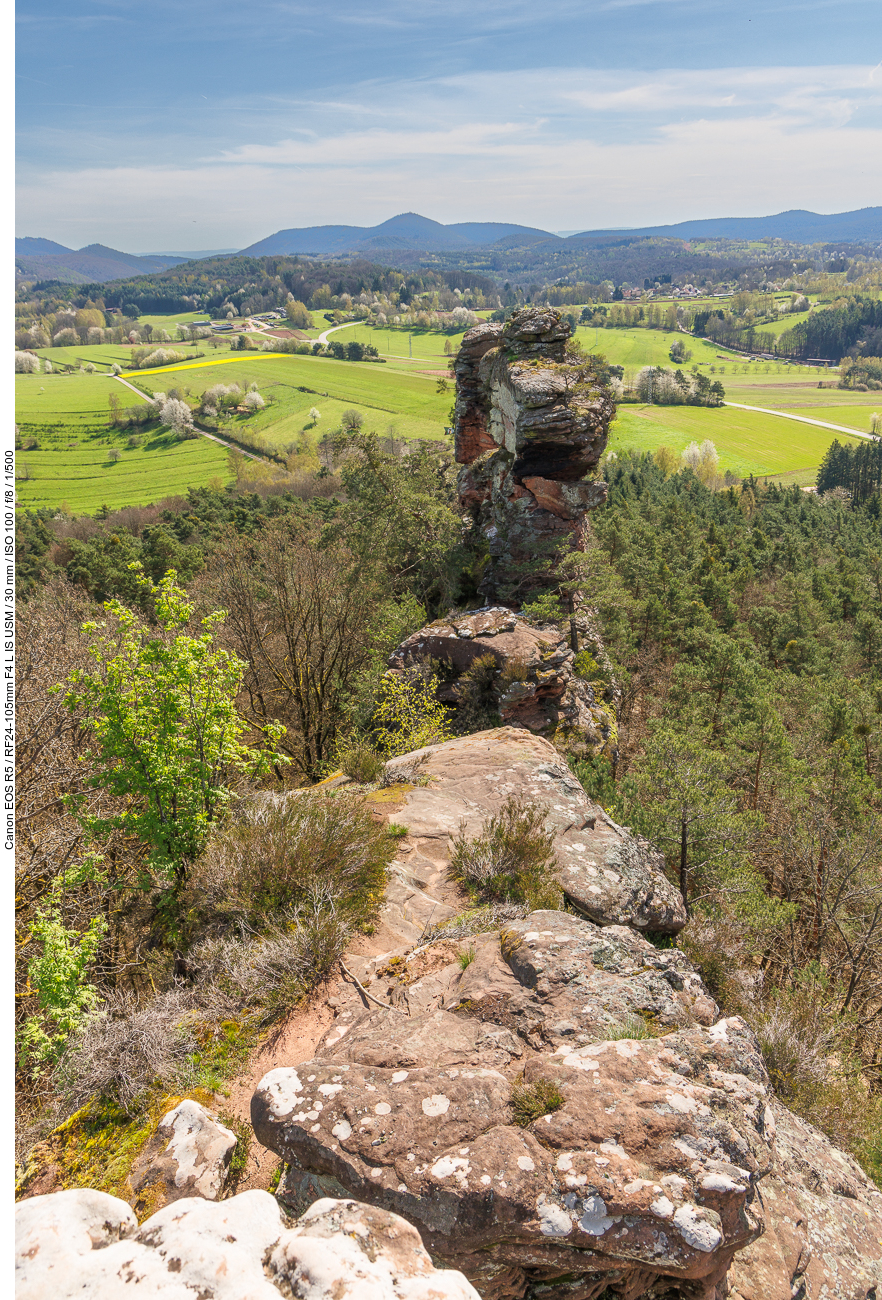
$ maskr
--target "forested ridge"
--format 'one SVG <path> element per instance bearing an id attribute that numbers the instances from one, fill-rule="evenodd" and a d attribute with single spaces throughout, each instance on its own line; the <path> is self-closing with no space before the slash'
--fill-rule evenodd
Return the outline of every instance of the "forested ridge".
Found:
<path id="1" fill-rule="evenodd" d="M 201 617 L 228 611 L 209 628 L 213 646 L 239 664 L 235 700 L 253 761 L 234 748 L 220 764 L 230 793 L 311 784 L 341 764 L 369 783 L 383 757 L 438 728 L 494 725 L 476 673 L 473 710 L 445 723 L 436 666 L 417 663 L 407 699 L 390 697 L 382 675 L 389 651 L 432 616 L 475 606 L 487 544 L 463 531 L 450 456 L 435 446 L 390 455 L 370 434 L 338 439 L 334 468 L 291 491 L 192 491 L 185 500 L 86 522 L 25 513 L 19 525 L 23 675 L 20 687 L 19 1017 L 23 1108 L 40 1135 L 63 1095 L 100 1098 L 113 1125 L 129 1125 L 154 1088 L 181 1076 L 215 1078 L 328 969 L 352 927 L 370 923 L 385 851 L 353 809 L 342 822 L 299 826 L 315 860 L 338 861 L 343 843 L 363 843 L 363 876 L 344 883 L 333 909 L 308 871 L 287 860 L 281 894 L 247 864 L 279 853 L 278 827 L 229 819 L 224 800 L 199 811 L 196 839 L 168 870 L 146 823 L 130 820 L 138 791 L 106 782 L 94 739 L 96 687 L 65 687 L 112 650 L 82 625 L 97 618 L 124 635 L 121 608 L 133 610 L 137 639 L 161 648 L 173 673 L 189 671 Z M 882 799 L 882 525 L 877 491 L 859 501 L 746 482 L 721 493 L 706 489 L 690 470 L 667 474 L 650 455 L 607 459 L 608 504 L 593 514 L 591 541 L 563 584 L 534 600 L 534 618 L 561 617 L 570 599 L 596 607 L 611 668 L 621 690 L 617 761 L 569 756 L 588 793 L 618 820 L 658 843 L 692 914 L 680 940 L 725 1011 L 744 1015 L 757 1031 L 774 1084 L 785 1101 L 828 1131 L 878 1176 L 882 1170 L 879 1060 L 882 1035 L 882 867 L 878 821 Z M 124 1086 L 91 1013 L 112 1006 L 116 1037 L 159 1025 L 169 1047 Z M 77 998 L 51 972 L 50 954 L 77 973 Z M 172 1048 L 184 1012 L 201 1025 Z M 246 1004 L 228 1000 L 249 969 Z M 203 985 L 208 976 L 228 1001 L 211 1003 Z M 183 994 L 176 971 L 196 971 Z M 610 672 L 586 655 L 591 674 Z M 96 601 L 123 602 L 104 614 Z"/>

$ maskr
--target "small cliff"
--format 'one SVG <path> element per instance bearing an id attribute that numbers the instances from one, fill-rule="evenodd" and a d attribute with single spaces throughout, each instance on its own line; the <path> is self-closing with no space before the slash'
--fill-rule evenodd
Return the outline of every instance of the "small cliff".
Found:
<path id="1" fill-rule="evenodd" d="M 455 456 L 462 467 L 458 484 L 461 503 L 490 542 L 491 562 L 482 588 L 487 596 L 519 604 L 535 585 L 542 585 L 541 560 L 552 562 L 555 550 L 562 542 L 581 548 L 587 512 L 606 500 L 606 485 L 592 476 L 605 447 L 615 405 L 592 360 L 568 347 L 570 326 L 551 308 L 526 308 L 516 312 L 504 326 L 488 322 L 466 332 L 456 361 Z"/>

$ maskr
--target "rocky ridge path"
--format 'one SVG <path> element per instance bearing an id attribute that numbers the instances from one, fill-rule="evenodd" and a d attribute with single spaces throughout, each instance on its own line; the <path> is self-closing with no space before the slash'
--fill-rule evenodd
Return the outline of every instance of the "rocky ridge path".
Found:
<path id="1" fill-rule="evenodd" d="M 417 1227 L 434 1260 L 461 1269 L 487 1300 L 596 1300 L 600 1297 L 765 1300 L 870 1300 L 882 1284 L 882 1198 L 851 1159 L 774 1100 L 754 1035 L 738 1018 L 723 1018 L 684 954 L 659 937 L 682 926 L 671 888 L 651 854 L 587 800 L 549 743 L 516 728 L 498 728 L 411 754 L 387 763 L 388 816 L 406 829 L 376 933 L 343 959 L 364 990 L 341 980 L 327 1002 L 334 1021 L 285 1060 L 279 1052 L 255 1090 L 250 1113 L 258 1140 L 286 1164 L 279 1194 L 297 1213 L 319 1196 L 350 1197 L 401 1215 Z M 446 875 L 451 839 L 463 826 L 472 835 L 511 793 L 545 804 L 566 893 L 579 912 L 538 912 L 473 937 L 425 943 L 426 928 L 461 912 L 464 901 Z M 513 1086 L 556 1095 L 556 1104 L 521 1127 L 512 1108 Z"/>

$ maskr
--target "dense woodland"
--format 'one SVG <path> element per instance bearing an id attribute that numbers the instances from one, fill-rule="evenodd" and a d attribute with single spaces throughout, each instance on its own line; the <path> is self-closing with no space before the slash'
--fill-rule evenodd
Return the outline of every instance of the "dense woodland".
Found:
<path id="1" fill-rule="evenodd" d="M 338 440 L 334 472 L 253 492 L 199 490 L 173 502 L 91 520 L 25 514 L 20 521 L 18 1002 L 24 1149 L 76 1104 L 87 1101 L 114 1143 L 135 1132 L 158 1091 L 224 1076 L 273 1021 L 305 996 L 376 907 L 389 848 L 356 801 L 297 803 L 318 813 L 249 812 L 242 793 L 312 783 L 340 764 L 363 781 L 375 780 L 382 758 L 432 736 L 493 725 L 492 705 L 477 674 L 469 708 L 455 716 L 437 702 L 435 665 L 416 665 L 407 700 L 387 696 L 384 658 L 404 636 L 449 607 L 473 608 L 486 554 L 460 521 L 449 454 L 435 446 L 390 455 L 368 434 Z M 690 906 L 690 922 L 680 939 L 723 1007 L 753 1023 L 780 1095 L 856 1153 L 874 1175 L 882 1172 L 880 1049 L 882 1045 L 882 524 L 877 471 L 870 491 L 849 483 L 818 496 L 748 481 L 726 491 L 709 491 L 690 469 L 672 473 L 665 457 L 623 456 L 606 464 L 610 503 L 595 514 L 589 550 L 564 563 L 565 579 L 534 602 L 534 617 L 553 618 L 572 599 L 596 606 L 621 697 L 617 762 L 570 757 L 587 791 L 619 820 L 658 842 Z M 127 777 L 122 733 L 95 728 L 132 664 L 155 689 L 174 690 L 195 662 L 228 683 L 225 741 L 211 773 L 157 772 L 147 784 Z M 182 804 L 159 816 L 162 793 Z"/>

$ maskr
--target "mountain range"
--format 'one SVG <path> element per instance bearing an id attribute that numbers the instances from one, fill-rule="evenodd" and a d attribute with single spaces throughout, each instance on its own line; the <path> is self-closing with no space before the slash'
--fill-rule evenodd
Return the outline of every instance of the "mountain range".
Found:
<path id="1" fill-rule="evenodd" d="M 36 237 L 24 237 L 15 239 L 15 257 L 17 269 L 24 275 L 74 284 L 102 283 L 110 280 L 130 278 L 134 274 L 152 274 L 189 260 L 185 257 L 165 255 L 137 256 L 116 250 L 100 244 L 92 244 L 78 250 L 71 249 L 48 239 Z"/>
<path id="2" fill-rule="evenodd" d="M 630 242 L 650 237 L 681 240 L 718 239 L 754 240 L 773 237 L 797 244 L 882 240 L 882 207 L 868 207 L 855 211 L 828 215 L 795 209 L 769 216 L 702 219 L 652 227 L 595 229 L 564 235 L 512 223 L 468 222 L 445 225 L 415 213 L 402 213 L 376 226 L 326 225 L 281 230 L 240 250 L 244 256 L 299 255 L 321 258 L 357 255 L 385 260 L 396 253 L 410 261 L 418 253 L 449 253 L 485 249 L 500 253 L 542 247 L 542 253 L 564 252 L 612 241 Z M 16 265 L 20 275 L 75 284 L 96 283 L 154 273 L 185 262 L 218 255 L 217 251 L 136 256 L 95 243 L 75 251 L 46 238 L 16 238 Z"/>

